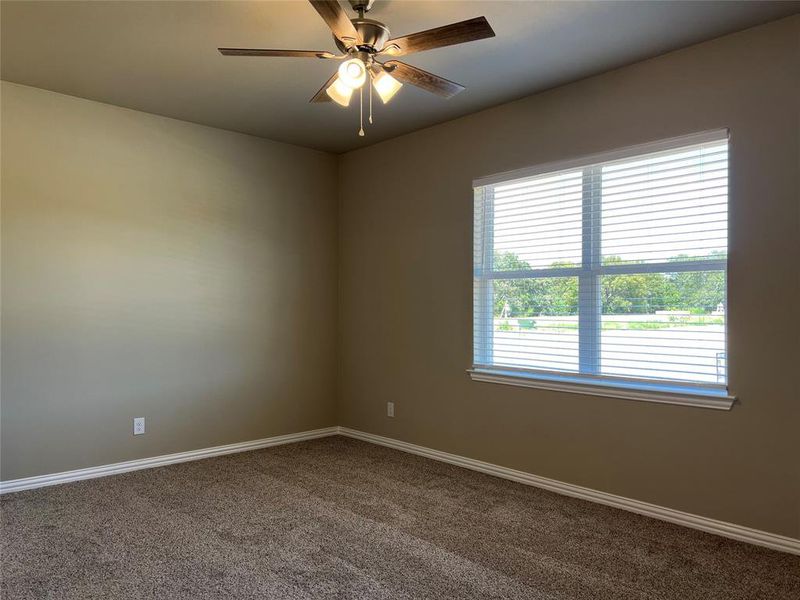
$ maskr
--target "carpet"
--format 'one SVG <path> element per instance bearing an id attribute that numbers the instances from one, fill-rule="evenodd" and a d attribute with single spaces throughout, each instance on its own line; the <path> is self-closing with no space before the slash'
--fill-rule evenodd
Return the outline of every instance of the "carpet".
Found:
<path id="1" fill-rule="evenodd" d="M 511 482 L 375 445 L 339 436 L 6 495 L 0 499 L 2 522 L 2 599 L 209 599 L 213 598 L 316 599 L 578 599 L 800 599 L 800 557 L 761 548 Z"/>

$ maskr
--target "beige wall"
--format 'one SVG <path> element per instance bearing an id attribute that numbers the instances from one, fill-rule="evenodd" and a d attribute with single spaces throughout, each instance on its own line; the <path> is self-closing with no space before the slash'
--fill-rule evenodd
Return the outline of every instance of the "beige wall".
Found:
<path id="1" fill-rule="evenodd" d="M 340 162 L 340 424 L 618 494 L 785 535 L 800 537 L 800 308 L 800 114 L 800 17 L 794 17 L 650 60 L 345 155 Z M 471 382 L 465 370 L 471 363 L 471 180 L 479 176 L 724 126 L 731 129 L 730 244 L 729 296 L 730 388 L 742 401 L 731 412 L 644 403 Z M 380 174 L 380 186 L 374 194 L 363 194 L 363 173 Z M 396 402 L 396 418 L 386 418 L 386 401 Z"/>
<path id="2" fill-rule="evenodd" d="M 334 425 L 336 376 L 336 158 L 332 155 L 127 110 L 8 83 L 2 86 L 2 480 L 12 479 Z M 147 434 L 132 437 L 132 417 L 146 416 Z"/>

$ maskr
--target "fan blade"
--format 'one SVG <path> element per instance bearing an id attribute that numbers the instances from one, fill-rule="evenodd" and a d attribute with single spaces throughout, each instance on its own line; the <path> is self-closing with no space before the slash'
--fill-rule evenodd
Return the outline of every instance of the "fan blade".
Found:
<path id="1" fill-rule="evenodd" d="M 337 0 L 309 0 L 314 8 L 330 28 L 335 36 L 348 47 L 362 42 L 359 34 Z"/>
<path id="2" fill-rule="evenodd" d="M 401 56 L 417 52 L 493 37 L 495 33 L 484 16 L 468 20 L 389 40 L 386 44 L 385 53 L 394 56 Z"/>
<path id="3" fill-rule="evenodd" d="M 395 78 L 401 82 L 410 84 L 445 98 L 449 98 L 457 94 L 466 88 L 461 85 L 407 64 L 400 61 L 393 60 L 384 63 L 384 68 Z"/>
<path id="4" fill-rule="evenodd" d="M 298 57 L 321 58 L 334 58 L 335 54 L 325 51 L 295 50 L 269 49 L 228 48 L 218 48 L 220 53 L 227 56 L 254 56 L 277 57 Z"/>
<path id="5" fill-rule="evenodd" d="M 313 103 L 326 102 L 330 102 L 331 99 L 326 92 L 327 88 L 331 85 L 338 76 L 338 72 L 335 72 L 325 83 L 319 90 L 310 100 L 309 102 Z"/>

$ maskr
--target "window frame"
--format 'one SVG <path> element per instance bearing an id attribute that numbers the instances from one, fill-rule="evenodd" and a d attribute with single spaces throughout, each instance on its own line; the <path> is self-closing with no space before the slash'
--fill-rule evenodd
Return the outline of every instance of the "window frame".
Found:
<path id="1" fill-rule="evenodd" d="M 674 382 L 603 375 L 600 371 L 600 343 L 602 306 L 600 280 L 605 275 L 718 271 L 725 273 L 727 299 L 727 258 L 650 263 L 602 264 L 600 219 L 601 215 L 601 186 L 593 184 L 601 177 L 604 164 L 657 152 L 706 143 L 726 141 L 730 150 L 729 129 L 718 129 L 624 148 L 565 161 L 553 162 L 476 179 L 473 183 L 476 205 L 479 200 L 484 213 L 474 215 L 474 243 L 481 238 L 482 255 L 475 253 L 473 268 L 473 366 L 467 370 L 473 380 L 478 381 L 610 397 L 729 410 L 737 399 L 728 393 L 727 363 L 728 325 L 727 314 L 725 320 L 726 381 L 724 385 L 695 382 Z M 569 170 L 581 170 L 583 183 L 581 223 L 581 265 L 576 267 L 554 267 L 495 272 L 493 268 L 494 250 L 493 227 L 485 227 L 494 220 L 493 185 Z M 579 352 L 577 373 L 497 366 L 491 364 L 493 328 L 478 338 L 474 331 L 479 322 L 494 321 L 492 288 L 494 279 L 538 279 L 547 277 L 577 277 L 579 290 L 578 320 Z"/>

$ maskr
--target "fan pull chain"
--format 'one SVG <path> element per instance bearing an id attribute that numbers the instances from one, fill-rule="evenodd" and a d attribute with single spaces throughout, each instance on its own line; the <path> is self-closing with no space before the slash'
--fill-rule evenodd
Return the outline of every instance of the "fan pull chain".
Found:
<path id="1" fill-rule="evenodd" d="M 359 89 L 360 95 L 360 129 L 358 133 L 359 136 L 363 137 L 365 134 L 363 127 L 363 86 Z"/>
<path id="2" fill-rule="evenodd" d="M 372 105 L 373 91 L 371 83 L 372 83 L 372 76 L 370 71 L 370 76 L 367 83 L 369 86 L 369 118 L 368 120 L 371 125 L 373 122 L 372 109 Z"/>

